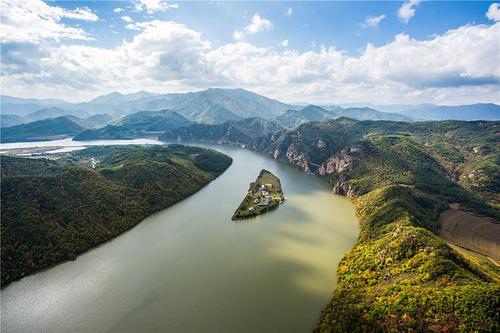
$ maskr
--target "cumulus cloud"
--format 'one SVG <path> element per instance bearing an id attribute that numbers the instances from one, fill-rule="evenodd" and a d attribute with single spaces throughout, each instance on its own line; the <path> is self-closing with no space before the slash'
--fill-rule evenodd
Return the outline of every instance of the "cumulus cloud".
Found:
<path id="1" fill-rule="evenodd" d="M 396 35 L 393 40 L 382 46 L 367 45 L 361 55 L 353 56 L 335 48 L 322 46 L 308 51 L 289 50 L 287 39 L 274 47 L 262 47 L 243 41 L 219 45 L 211 45 L 201 33 L 181 24 L 171 21 L 153 20 L 128 24 L 135 32 L 133 38 L 112 48 L 85 45 L 52 43 L 52 35 L 43 35 L 48 42 L 41 41 L 37 44 L 7 42 L 2 45 L 2 81 L 4 93 L 42 97 L 93 96 L 104 91 L 134 91 L 138 88 L 160 92 L 195 90 L 213 86 L 241 87 L 288 101 L 300 101 L 316 103 L 356 101 L 386 103 L 433 102 L 449 103 L 497 102 L 500 83 L 500 39 L 500 22 L 489 25 L 466 25 L 426 39 L 416 39 L 407 34 Z M 263 30 L 256 27 L 242 30 L 244 34 Z M 6 25 L 18 26 L 9 21 L 2 21 Z"/>
<path id="2" fill-rule="evenodd" d="M 131 17 L 127 16 L 122 16 L 121 19 L 126 22 L 129 23 L 133 22 L 133 19 Z"/>
<path id="3" fill-rule="evenodd" d="M 250 23 L 242 30 L 238 30 L 233 32 L 233 38 L 238 41 L 242 40 L 248 35 L 252 35 L 262 31 L 272 30 L 273 26 L 272 22 L 256 13 L 252 18 Z"/>
<path id="4" fill-rule="evenodd" d="M 285 15 L 289 17 L 292 16 L 293 12 L 293 9 L 290 7 L 288 7 L 286 12 Z"/>
<path id="5" fill-rule="evenodd" d="M 368 16 L 365 20 L 361 25 L 361 27 L 366 28 L 378 28 L 379 25 L 382 20 L 386 17 L 384 13 L 383 15 L 377 16 L 371 16 L 373 15 Z"/>
<path id="6" fill-rule="evenodd" d="M 72 19 L 90 21 L 96 21 L 98 20 L 98 16 L 91 11 L 90 9 L 85 7 L 86 8 L 77 8 L 73 10 L 62 10 L 61 16 L 64 17 Z"/>
<path id="7" fill-rule="evenodd" d="M 400 20 L 406 24 L 410 21 L 410 19 L 414 16 L 416 12 L 415 8 L 419 5 L 421 1 L 419 0 L 406 0 L 399 9 L 398 12 L 398 16 Z"/>
<path id="8" fill-rule="evenodd" d="M 115 8 L 113 10 L 114 13 L 120 13 L 124 11 L 124 9 L 119 7 Z"/>
<path id="9" fill-rule="evenodd" d="M 489 7 L 488 12 L 487 10 L 486 16 L 487 18 L 493 21 L 500 21 L 500 4 L 498 3 L 492 3 Z"/>
<path id="10" fill-rule="evenodd" d="M 178 5 L 174 3 L 174 4 L 169 3 L 165 1 L 159 0 L 137 0 L 135 4 L 135 9 L 139 11 L 145 11 L 149 14 L 154 14 L 155 12 L 168 10 L 169 9 L 178 8 Z"/>
<path id="11" fill-rule="evenodd" d="M 55 6 L 50 6 L 43 1 L 35 0 L 18 1 L 12 0 L 5 0 L 0 2 L 0 6 L 2 17 L 0 24 L 0 38 L 3 43 L 10 42 L 14 42 L 37 43 L 44 39 L 51 39 L 55 40 L 68 39 L 82 40 L 91 38 L 83 29 L 66 25 L 60 22 L 62 18 L 67 18 L 77 20 L 94 21 L 99 20 L 97 16 L 87 8 L 77 8 L 73 10 L 69 10 Z"/>

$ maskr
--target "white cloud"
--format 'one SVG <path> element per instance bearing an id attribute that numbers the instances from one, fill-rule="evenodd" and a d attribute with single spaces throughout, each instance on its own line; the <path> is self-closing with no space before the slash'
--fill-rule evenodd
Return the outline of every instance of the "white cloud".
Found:
<path id="1" fill-rule="evenodd" d="M 419 0 L 406 0 L 399 9 L 398 14 L 399 19 L 406 24 L 410 21 L 410 19 L 414 16 L 416 12 L 415 8 L 419 5 L 421 1 Z"/>
<path id="2" fill-rule="evenodd" d="M 252 35 L 262 31 L 272 30 L 273 26 L 272 22 L 256 13 L 252 18 L 250 23 L 242 31 L 238 30 L 233 32 L 233 38 L 238 41 L 242 40 L 248 35 Z"/>
<path id="3" fill-rule="evenodd" d="M 127 16 L 122 16 L 121 19 L 126 22 L 129 23 L 133 22 L 133 19 L 131 17 Z"/>
<path id="4" fill-rule="evenodd" d="M 64 17 L 79 20 L 92 21 L 96 21 L 98 20 L 98 16 L 92 12 L 89 8 L 77 8 L 73 10 L 63 10 L 62 15 Z"/>
<path id="5" fill-rule="evenodd" d="M 286 12 L 285 15 L 289 17 L 292 16 L 293 12 L 293 9 L 290 7 L 288 7 Z"/>
<path id="6" fill-rule="evenodd" d="M 62 18 L 68 18 L 77 20 L 94 21 L 98 20 L 97 16 L 87 8 L 77 8 L 74 10 L 69 10 L 54 6 L 50 6 L 45 2 L 37 0 L 16 1 L 14 0 L 4 0 L 0 2 L 0 10 L 2 14 L 2 18 L 0 24 L 0 38 L 3 43 L 8 42 L 20 42 L 37 43 L 45 39 L 51 39 L 55 40 L 66 39 L 77 39 L 82 40 L 91 38 L 83 29 L 66 25 L 60 22 Z"/>
<path id="7" fill-rule="evenodd" d="M 114 90 L 125 92 L 141 89 L 159 92 L 196 90 L 212 86 L 241 87 L 287 101 L 300 101 L 316 103 L 359 101 L 364 102 L 393 103 L 437 102 L 446 104 L 484 102 L 499 102 L 498 92 L 500 84 L 500 39 L 500 22 L 490 25 L 467 25 L 420 41 L 405 34 L 398 35 L 390 42 L 382 46 L 367 45 L 360 56 L 351 56 L 341 50 L 323 46 L 307 51 L 288 50 L 287 39 L 274 47 L 258 47 L 246 41 L 213 46 L 197 31 L 176 22 L 154 20 L 147 22 L 139 22 L 127 25 L 137 31 L 132 39 L 110 49 L 94 46 L 41 44 L 39 48 L 12 44 L 2 50 L 2 81 L 4 93 L 37 97 L 89 97 Z"/>
<path id="8" fill-rule="evenodd" d="M 137 0 L 135 4 L 135 9 L 139 11 L 145 11 L 149 14 L 153 14 L 156 12 L 160 11 L 164 11 L 170 9 L 178 8 L 178 5 L 174 3 L 172 4 L 165 1 L 159 0 Z"/>
<path id="9" fill-rule="evenodd" d="M 124 11 L 124 9 L 119 7 L 115 8 L 113 10 L 114 13 L 120 13 Z"/>
<path id="10" fill-rule="evenodd" d="M 382 20 L 386 17 L 384 13 L 383 15 L 375 16 L 369 15 L 361 25 L 361 27 L 366 28 L 378 28 L 379 25 Z"/>
<path id="11" fill-rule="evenodd" d="M 498 3 L 492 3 L 489 7 L 488 12 L 487 10 L 486 16 L 487 18 L 493 21 L 500 21 L 500 4 Z"/>

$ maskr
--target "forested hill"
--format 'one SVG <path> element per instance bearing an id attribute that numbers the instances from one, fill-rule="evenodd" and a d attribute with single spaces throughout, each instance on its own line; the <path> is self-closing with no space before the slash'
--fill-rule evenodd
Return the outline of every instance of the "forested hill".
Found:
<path id="1" fill-rule="evenodd" d="M 500 178 L 498 134 L 500 130 L 500 122 L 465 122 L 455 121 L 414 123 L 359 121 L 344 118 L 332 121 L 306 123 L 293 130 L 284 130 L 258 139 L 250 146 L 275 158 L 286 161 L 306 172 L 316 174 L 329 182 L 335 192 L 349 196 L 353 200 L 361 226 L 360 238 L 338 265 L 338 285 L 332 299 L 323 311 L 315 330 L 319 332 L 424 331 L 448 332 L 463 331 L 493 332 L 499 330 L 500 269 L 486 260 L 480 260 L 456 251 L 439 237 L 439 216 L 451 203 L 469 214 L 489 217 L 492 222 L 500 220 Z"/>
<path id="2" fill-rule="evenodd" d="M 272 132 L 246 132 L 245 124 L 239 123 L 237 128 L 220 128 L 217 132 L 212 124 L 201 128 L 187 127 L 162 137 L 167 139 L 216 140 L 228 143 L 243 143 L 250 148 L 291 164 L 308 173 L 317 175 L 330 183 L 334 192 L 348 196 L 353 200 L 361 225 L 360 239 L 338 266 L 338 287 L 318 322 L 316 330 L 320 332 L 415 331 L 494 331 L 499 329 L 497 310 L 500 303 L 500 269 L 487 260 L 480 260 L 453 249 L 440 236 L 440 213 L 446 211 L 450 204 L 464 212 L 498 222 L 500 218 L 500 148 L 499 144 L 500 122 L 476 121 L 437 121 L 412 123 L 389 121 L 358 121 L 346 117 L 322 122 L 308 122 L 290 130 L 285 128 Z M 483 242 L 492 242 L 485 238 Z"/>
<path id="3" fill-rule="evenodd" d="M 148 147 L 130 146 L 117 146 L 95 147 L 76 152 L 67 157 L 56 160 L 21 158 L 2 156 L 1 163 L 1 286 L 46 266 L 68 259 L 75 259 L 76 255 L 134 226 L 147 216 L 176 202 L 194 193 L 228 168 L 232 161 L 230 157 L 211 150 L 177 145 Z"/>
<path id="4" fill-rule="evenodd" d="M 60 139 L 68 136 L 72 136 L 84 130 L 87 126 L 86 122 L 78 118 L 71 116 L 63 116 L 55 118 L 51 118 L 4 128 L 2 128 L 0 138 L 2 143 L 24 141 L 44 141 Z"/>

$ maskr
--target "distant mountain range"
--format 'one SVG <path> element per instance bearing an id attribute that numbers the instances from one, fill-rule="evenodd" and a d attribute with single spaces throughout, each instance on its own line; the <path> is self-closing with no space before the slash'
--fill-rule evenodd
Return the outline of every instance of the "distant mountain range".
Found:
<path id="1" fill-rule="evenodd" d="M 172 140 L 180 139 L 194 141 L 198 140 L 229 141 L 236 141 L 243 144 L 256 137 L 284 128 L 291 128 L 309 121 L 322 121 L 339 118 L 347 114 L 359 120 L 369 119 L 407 121 L 412 119 L 406 116 L 381 112 L 368 108 L 356 108 L 328 110 L 314 105 L 310 105 L 298 110 L 290 109 L 275 117 L 267 119 L 255 117 L 227 121 L 221 124 L 200 124 L 189 120 L 176 111 L 167 110 L 159 111 L 142 111 L 125 116 L 111 125 L 97 129 L 90 129 L 76 136 L 74 140 L 122 139 L 126 139 L 149 136 L 162 132 L 166 132 L 161 138 Z"/>
<path id="2" fill-rule="evenodd" d="M 330 119 L 335 119 L 341 117 L 347 117 L 358 120 L 382 120 L 405 121 L 412 121 L 413 118 L 403 115 L 391 113 L 381 112 L 371 108 L 366 107 L 356 108 L 342 108 L 337 106 L 323 107 L 310 105 L 300 109 L 291 109 L 273 119 L 281 124 L 285 127 L 294 127 L 308 121 L 324 121 Z"/>
<path id="3" fill-rule="evenodd" d="M 2 143 L 6 140 L 30 141 L 41 138 L 45 140 L 62 135 L 68 136 L 82 133 L 77 138 L 82 140 L 99 139 L 120 139 L 156 135 L 166 132 L 173 136 L 179 128 L 190 126 L 191 131 L 215 130 L 214 135 L 220 137 L 235 135 L 242 138 L 251 134 L 241 130 L 250 121 L 259 134 L 262 126 L 269 128 L 291 128 L 310 121 L 322 121 L 344 117 L 360 120 L 382 120 L 405 121 L 457 119 L 462 120 L 493 120 L 500 119 L 500 106 L 495 104 L 480 104 L 457 106 L 438 106 L 430 104 L 380 106 L 381 111 L 375 108 L 365 106 L 361 107 L 321 106 L 309 105 L 304 107 L 287 104 L 241 89 L 208 89 L 203 91 L 180 94 L 158 94 L 142 91 L 131 94 L 111 93 L 83 103 L 70 103 L 56 99 L 24 99 L 7 96 L 1 96 L 1 105 L 0 124 L 6 134 L 2 134 Z M 81 131 L 77 133 L 74 126 L 69 126 L 73 122 L 79 123 Z M 194 133 L 188 134 L 185 128 L 180 136 L 197 137 Z M 233 132 L 215 135 L 219 131 L 224 129 Z M 55 128 L 48 130 L 51 123 Z M 209 126 L 195 126 L 201 124 Z"/>
<path id="4" fill-rule="evenodd" d="M 72 116 L 84 119 L 94 126 L 102 126 L 110 122 L 114 118 L 108 114 L 97 114 L 89 115 L 89 113 L 84 110 L 74 109 L 65 109 L 58 107 L 48 107 L 22 116 L 14 114 L 0 114 L 0 127 L 6 127 L 29 123 L 35 121 L 43 120 L 51 118 L 55 118 L 65 116 Z"/>
<path id="5" fill-rule="evenodd" d="M 204 91 L 182 94 L 166 94 L 143 98 L 141 98 L 120 106 L 121 108 L 130 112 L 143 110 L 154 111 L 165 109 L 169 109 L 178 112 L 190 120 L 200 123 L 215 124 L 222 123 L 229 120 L 239 120 L 251 117 L 271 118 L 280 114 L 292 106 L 242 89 L 209 89 Z"/>
<path id="6" fill-rule="evenodd" d="M 402 111 L 398 113 L 407 115 L 417 119 L 434 120 L 463 120 L 467 121 L 476 120 L 500 120 L 500 106 L 495 104 L 478 104 L 454 106 L 444 106 L 428 105 L 415 109 Z"/>
<path id="7" fill-rule="evenodd" d="M 143 137 L 153 135 L 158 135 L 164 132 L 176 128 L 194 123 L 175 111 L 165 110 L 161 111 L 143 111 L 124 116 L 112 124 L 99 128 L 88 129 L 75 136 L 74 140 L 80 141 L 104 139 L 130 139 L 138 137 Z"/>
<path id="8" fill-rule="evenodd" d="M 18 124 L 22 122 L 38 120 L 65 115 L 70 115 L 83 118 L 96 114 L 109 114 L 115 118 L 140 111 L 158 111 L 168 109 L 176 112 L 193 122 L 209 124 L 220 124 L 230 120 L 238 120 L 257 117 L 268 119 L 275 118 L 286 113 L 291 110 L 304 110 L 304 107 L 288 104 L 242 89 L 224 89 L 212 88 L 203 91 L 186 93 L 158 94 L 144 91 L 128 94 L 123 94 L 115 92 L 97 97 L 88 102 L 76 103 L 71 103 L 58 99 L 26 99 L 7 96 L 1 96 L 1 102 L 2 126 Z M 447 119 L 466 120 L 495 120 L 500 119 L 500 106 L 495 104 L 479 104 L 455 106 L 439 106 L 431 104 L 409 105 L 366 105 L 352 103 L 345 107 L 335 106 L 322 106 L 322 110 L 312 118 L 327 118 L 344 116 L 360 120 L 399 120 L 403 121 L 420 120 L 443 120 Z M 308 119 L 309 117 L 297 114 L 291 117 Z M 313 110 L 306 110 L 303 112 L 316 112 Z"/>
<path id="9" fill-rule="evenodd" d="M 1 109 L 3 115 L 11 114 L 19 116 L 26 116 L 36 111 L 50 107 L 56 107 L 68 110 L 81 112 L 78 114 L 71 114 L 82 118 L 89 114 L 106 113 L 116 116 L 129 114 L 140 111 L 157 111 L 168 109 L 177 112 L 192 121 L 201 123 L 216 124 L 225 122 L 229 120 L 239 120 L 251 117 L 271 118 L 277 116 L 293 106 L 241 89 L 209 89 L 204 91 L 178 94 L 155 94 L 142 91 L 134 94 L 127 94 L 113 93 L 97 97 L 89 102 L 72 104 L 59 100 L 46 100 L 24 99 L 7 96 L 1 96 Z"/>
<path id="10" fill-rule="evenodd" d="M 395 113 L 408 116 L 415 120 L 463 120 L 467 121 L 476 120 L 500 120 L 500 105 L 489 103 L 482 103 L 467 105 L 447 106 L 443 106 L 426 103 L 427 104 L 409 105 L 402 104 L 396 105 L 384 105 L 362 104 L 353 104 L 344 105 L 351 107 L 355 105 L 359 106 L 368 107 L 388 113 Z"/>

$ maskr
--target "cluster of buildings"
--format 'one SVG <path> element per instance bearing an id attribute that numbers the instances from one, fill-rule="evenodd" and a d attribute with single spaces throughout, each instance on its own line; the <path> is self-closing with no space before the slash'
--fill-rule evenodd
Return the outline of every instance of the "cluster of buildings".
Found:
<path id="1" fill-rule="evenodd" d="M 270 189 L 272 189 L 272 184 L 261 184 L 260 186 L 259 184 L 257 191 L 253 194 L 254 202 L 255 205 L 264 206 L 268 206 L 271 200 L 269 192 Z M 254 211 L 256 206 L 252 206 L 248 208 L 250 211 Z M 250 194 L 252 194 L 252 191 L 250 191 Z"/>
<path id="2" fill-rule="evenodd" d="M 99 162 L 95 157 L 91 157 L 90 161 L 93 169 L 95 169 L 97 165 Z"/>

